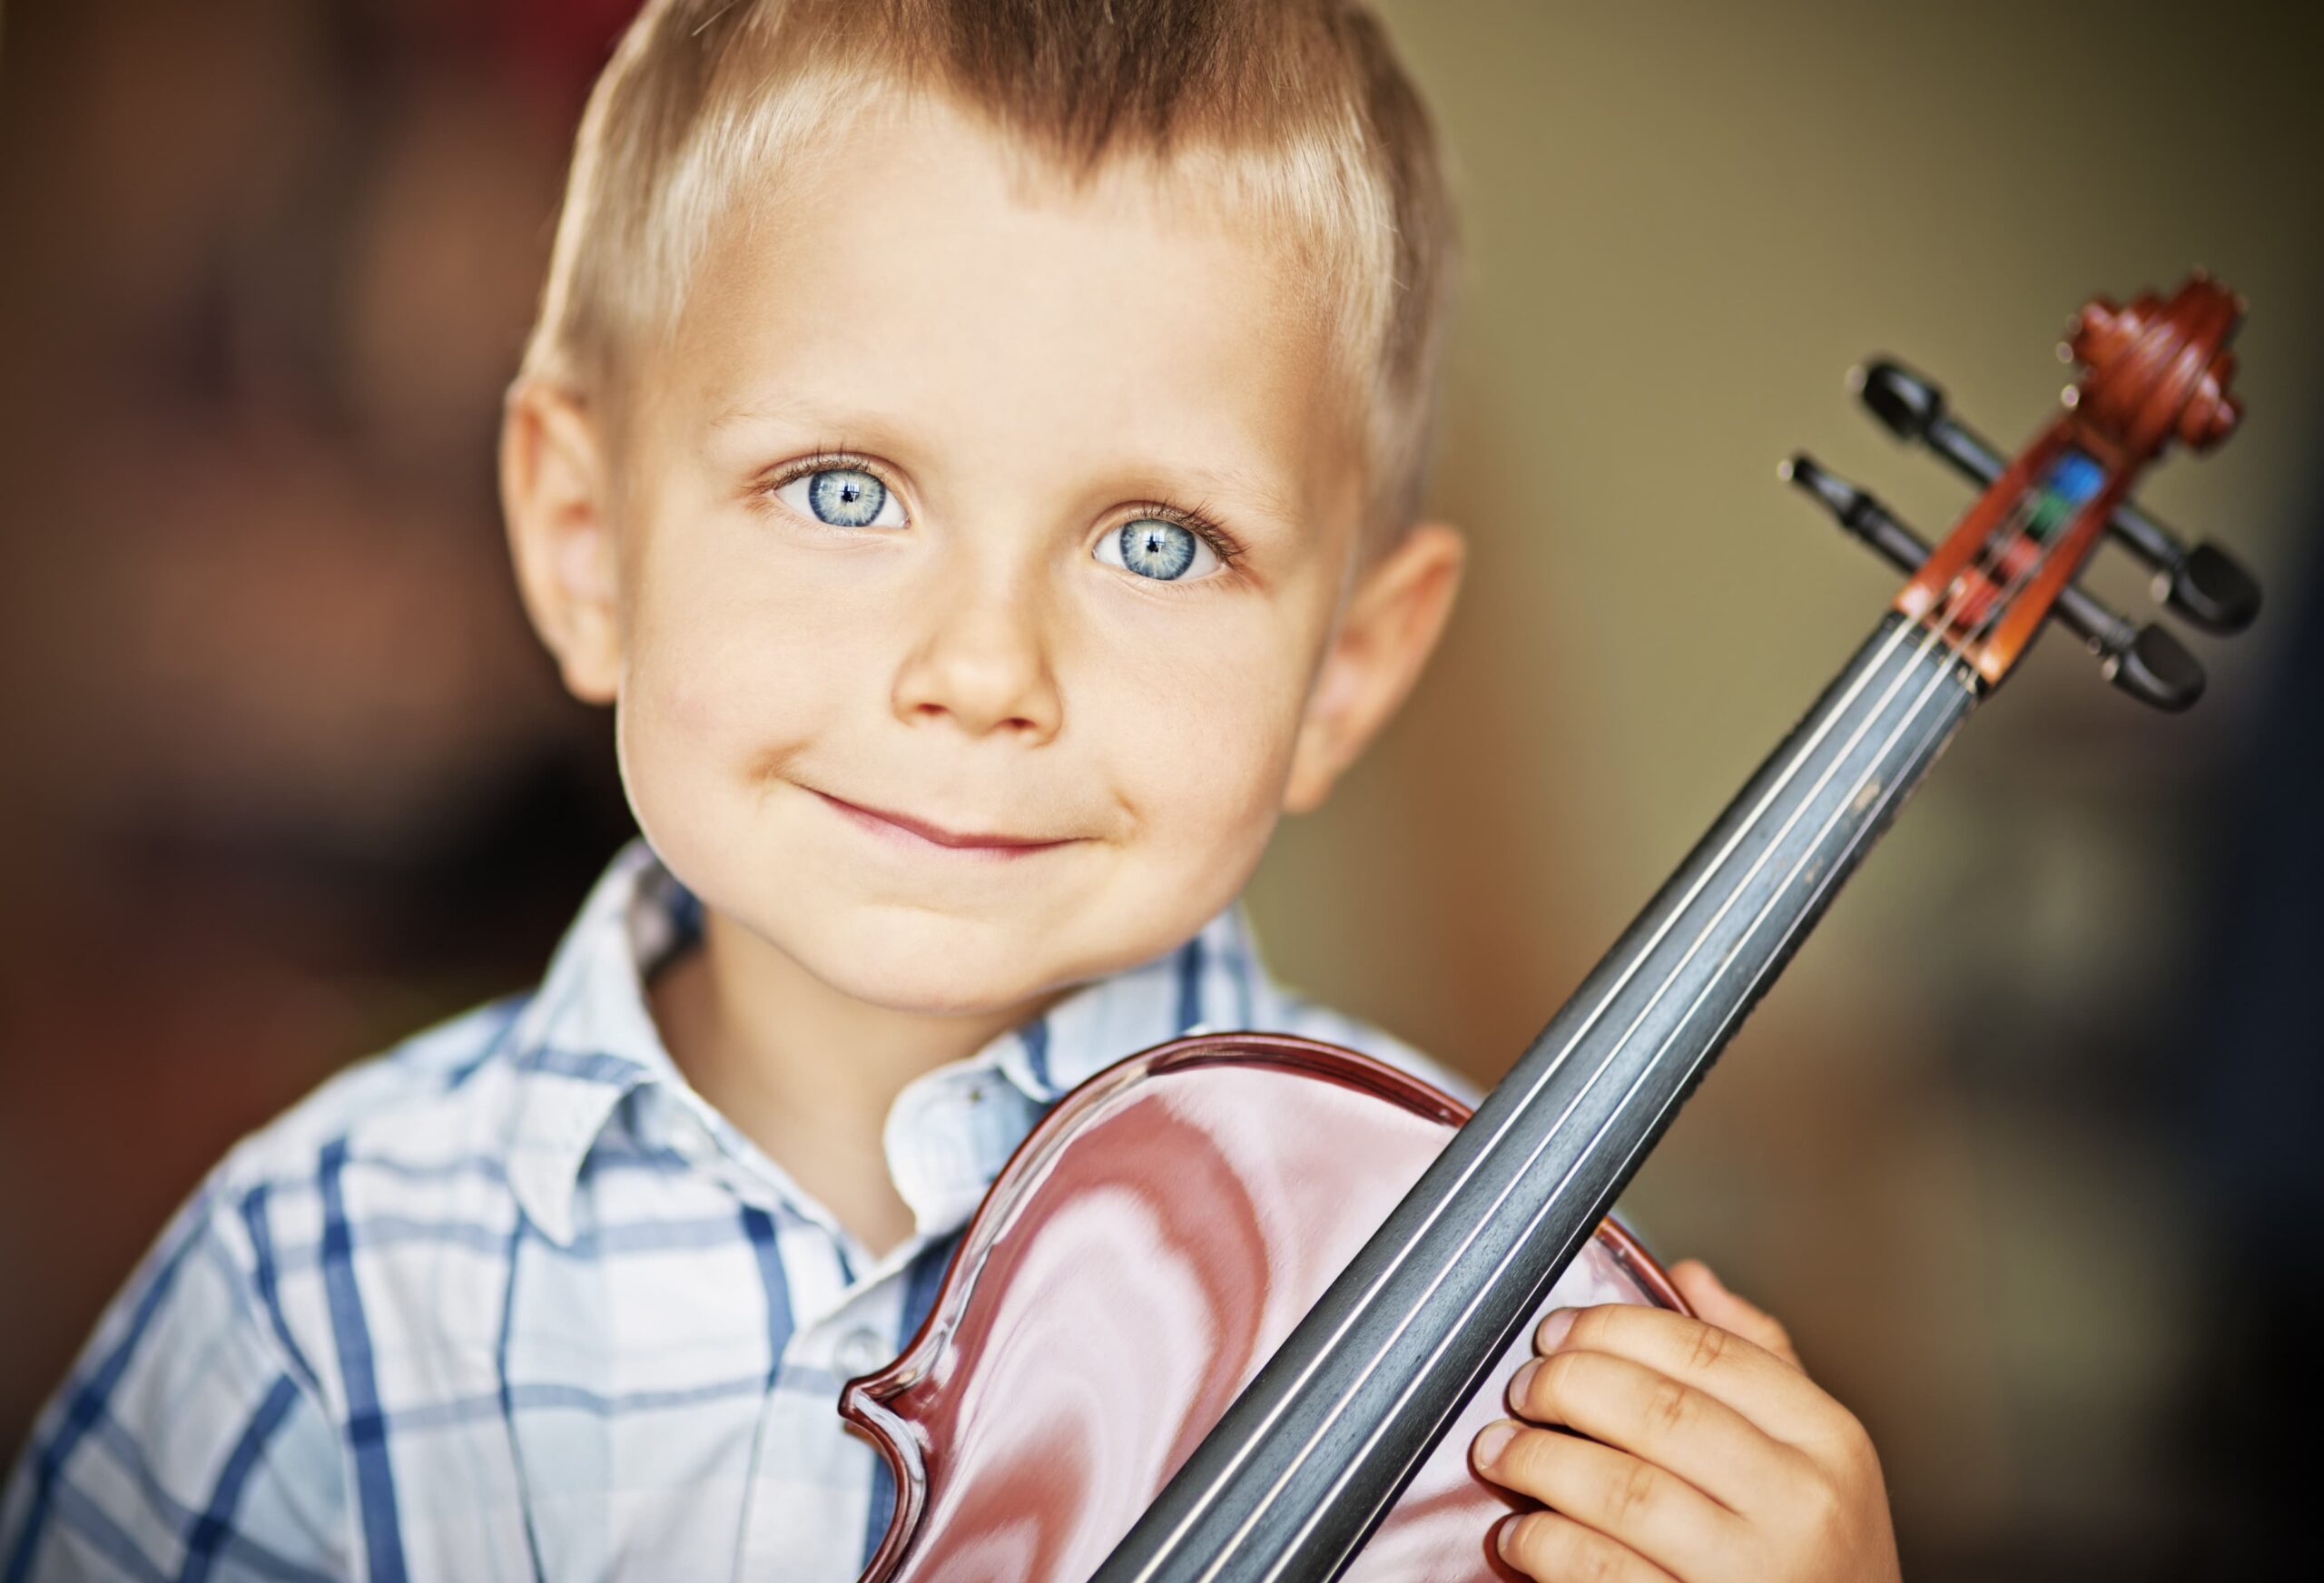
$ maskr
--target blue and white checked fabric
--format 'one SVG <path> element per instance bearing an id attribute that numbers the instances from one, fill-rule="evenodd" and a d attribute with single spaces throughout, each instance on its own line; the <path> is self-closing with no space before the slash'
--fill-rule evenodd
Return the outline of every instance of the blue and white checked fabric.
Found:
<path id="1" fill-rule="evenodd" d="M 534 993 L 479 1008 L 347 1071 L 231 1151 L 174 1218 L 110 1309 L 35 1431 L 0 1504 L 0 1583 L 85 1578 L 259 1579 L 853 1579 L 883 1529 L 893 1498 L 883 1466 L 834 1411 L 840 1384 L 896 1354 L 927 1312 L 959 1232 L 1013 1147 L 1059 1094 L 1119 1057 L 1190 1030 L 1280 1028 L 1354 1047 L 1454 1088 L 1459 1084 L 1382 1033 L 1288 995 L 1263 971 L 1238 907 L 1175 952 L 1077 990 L 1041 1018 L 908 1086 L 886 1121 L 885 1157 L 917 1231 L 878 1260 L 685 1084 L 652 1027 L 641 986 L 654 968 L 699 936 L 700 906 L 638 841 L 599 880 Z"/>

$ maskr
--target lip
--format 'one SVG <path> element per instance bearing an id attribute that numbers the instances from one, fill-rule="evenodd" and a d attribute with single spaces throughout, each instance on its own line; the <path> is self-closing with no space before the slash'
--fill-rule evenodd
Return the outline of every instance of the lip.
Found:
<path id="1" fill-rule="evenodd" d="M 878 835 L 968 854 L 1015 857 L 1069 845 L 1072 839 L 1032 838 L 986 832 L 960 832 L 899 812 L 862 805 L 812 788 L 807 788 L 836 811 Z"/>

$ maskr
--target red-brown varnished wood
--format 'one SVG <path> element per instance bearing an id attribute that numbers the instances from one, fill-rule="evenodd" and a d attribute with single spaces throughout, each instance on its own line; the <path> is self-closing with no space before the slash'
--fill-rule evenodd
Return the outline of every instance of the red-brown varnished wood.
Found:
<path id="1" fill-rule="evenodd" d="M 2233 430 L 2241 410 L 2228 390 L 2234 359 L 2222 350 L 2242 312 L 2237 298 L 2200 274 L 2185 282 L 2167 305 L 2147 293 L 2122 310 L 2101 299 L 2084 308 L 2072 349 L 2092 370 L 2068 418 L 2060 421 L 2064 442 L 2076 444 L 2105 465 L 2105 485 L 2077 512 L 2036 574 L 1979 645 L 1974 664 L 1989 683 L 1998 684 L 2030 644 L 2058 596 L 2091 556 L 2117 505 L 2127 497 L 2137 475 L 2173 437 L 2197 452 L 2211 447 Z"/>
<path id="2" fill-rule="evenodd" d="M 2166 301 L 2149 291 L 2124 307 L 2100 297 L 2082 309 L 2066 349 L 2088 372 L 2068 393 L 2067 410 L 2049 423 L 1974 502 L 1950 535 L 1922 561 L 1893 607 L 1955 642 L 1988 684 L 1998 685 L 2025 652 L 2059 597 L 2092 555 L 2116 507 L 2126 498 L 2138 474 L 2173 439 L 2200 453 L 2224 439 L 2239 423 L 2242 408 L 2230 389 L 2236 359 L 2224 350 L 2244 311 L 2242 300 L 2198 270 Z M 1985 556 L 1994 535 L 2061 452 L 2080 449 L 2103 468 L 2104 483 L 2076 512 L 2020 587 L 2004 592 L 1972 569 Z"/>
<path id="3" fill-rule="evenodd" d="M 1413 1077 L 1350 1051 L 1287 1037 L 1239 1034 L 1185 1039 L 1129 1057 L 1067 1096 L 1017 1151 L 970 1227 L 925 1326 L 896 1362 L 846 1387 L 841 1411 L 872 1438 L 897 1479 L 896 1518 L 865 1579 L 989 1583 L 1082 1583 L 1466 1118 L 1464 1106 Z M 1451 1583 L 1512 1577 L 1489 1551 L 1491 1529 L 1517 1504 L 1468 1470 L 1467 1444 L 1502 1409 L 1502 1393 L 1529 1345 L 1521 1336 L 1428 1460 L 1347 1577 Z M 1624 1301 L 1684 1308 L 1667 1276 L 1610 1221 L 1563 1276 L 1547 1305 Z"/>

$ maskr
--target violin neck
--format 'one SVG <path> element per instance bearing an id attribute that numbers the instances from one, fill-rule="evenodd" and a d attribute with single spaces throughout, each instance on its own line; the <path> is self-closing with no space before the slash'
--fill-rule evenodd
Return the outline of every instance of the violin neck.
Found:
<path id="1" fill-rule="evenodd" d="M 1930 630 L 1893 613 L 1751 781 L 1200 1445 L 1097 1577 L 1100 1583 L 1183 1583 L 1333 1577 L 1351 1558 L 1581 1248 L 1745 1014 L 1770 984 L 1847 874 L 1978 700 L 1984 683 Z"/>

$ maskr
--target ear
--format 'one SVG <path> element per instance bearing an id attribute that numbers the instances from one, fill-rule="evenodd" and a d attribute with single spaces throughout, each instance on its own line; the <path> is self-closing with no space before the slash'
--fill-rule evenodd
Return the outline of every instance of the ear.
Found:
<path id="1" fill-rule="evenodd" d="M 1352 764 L 1403 702 L 1437 643 L 1454 601 L 1465 557 L 1465 543 L 1456 530 L 1443 523 L 1417 524 L 1362 576 L 1321 667 L 1301 725 L 1284 800 L 1285 811 L 1300 814 L 1321 804 L 1343 772 Z"/>
<path id="2" fill-rule="evenodd" d="M 619 566 L 614 537 L 604 438 L 591 416 L 572 394 L 538 379 L 523 379 L 511 388 L 505 405 L 499 461 L 502 504 L 520 594 L 533 626 L 557 663 L 566 687 L 585 703 L 611 703 L 616 694 L 622 664 L 617 601 Z"/>

